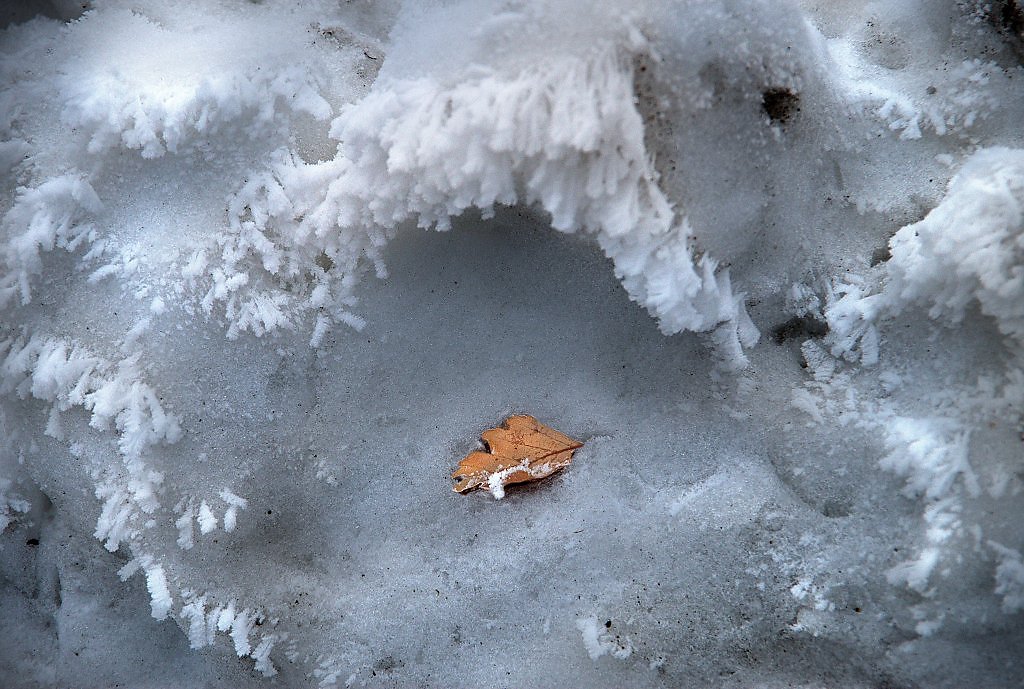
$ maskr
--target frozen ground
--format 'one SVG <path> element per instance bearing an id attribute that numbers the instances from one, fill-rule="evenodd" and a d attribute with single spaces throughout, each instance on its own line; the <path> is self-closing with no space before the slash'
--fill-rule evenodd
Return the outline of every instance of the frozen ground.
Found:
<path id="1" fill-rule="evenodd" d="M 562 0 L 425 3 L 111 2 L 12 10 L 0 42 L 0 534 L 0 685 L 16 687 L 451 686 L 939 687 L 1024 685 L 1024 368 L 1024 8 L 1016 0 L 849 2 L 578 3 Z M 450 474 L 481 433 L 512 413 L 528 413 L 585 443 L 568 469 L 538 484 L 510 487 L 504 499 L 452 493 Z"/>

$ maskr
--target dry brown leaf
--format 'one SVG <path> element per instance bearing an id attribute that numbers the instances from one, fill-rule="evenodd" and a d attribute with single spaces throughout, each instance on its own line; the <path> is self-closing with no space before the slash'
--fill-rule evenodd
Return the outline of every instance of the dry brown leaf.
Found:
<path id="1" fill-rule="evenodd" d="M 583 444 L 541 423 L 530 415 L 515 415 L 505 420 L 501 426 L 484 431 L 481 436 L 487 451 L 473 451 L 462 460 L 452 477 L 458 480 L 453 489 L 461 493 L 480 488 L 488 488 L 497 499 L 503 498 L 505 485 L 542 479 L 560 470 L 569 464 L 576 449 L 580 448 Z"/>

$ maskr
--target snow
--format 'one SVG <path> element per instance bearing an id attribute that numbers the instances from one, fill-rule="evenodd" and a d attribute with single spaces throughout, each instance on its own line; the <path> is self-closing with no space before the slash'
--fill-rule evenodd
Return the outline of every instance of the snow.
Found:
<path id="1" fill-rule="evenodd" d="M 599 626 L 597 618 L 584 618 L 577 621 L 577 627 L 582 635 L 584 645 L 591 660 L 596 660 L 602 656 L 610 653 L 614 658 L 625 659 L 631 655 L 632 649 L 629 639 L 622 641 L 617 636 L 613 637 L 610 631 L 612 625 Z"/>
<path id="2" fill-rule="evenodd" d="M 152 617 L 158 620 L 165 619 L 173 605 L 173 601 L 167 585 L 167 581 L 162 567 L 158 565 L 144 565 L 147 588 L 150 594 L 151 599 Z"/>
<path id="3" fill-rule="evenodd" d="M 1018 1 L 918 0 L 592 4 L 574 0 L 165 4 L 100 0 L 27 12 L 0 33 L 0 646 L 2 686 L 844 686 L 1019 686 L 1024 607 L 1022 438 L 1024 399 L 1024 7 Z M 448 477 L 482 431 L 524 412 L 584 442 L 569 467 L 542 481 L 455 495 Z"/>
<path id="4" fill-rule="evenodd" d="M 886 289 L 897 303 L 923 301 L 929 305 L 929 316 L 961 322 L 968 304 L 976 302 L 982 313 L 992 317 L 1001 331 L 1013 337 L 1024 338 L 1024 328 L 1018 303 L 1024 295 L 1024 169 L 1024 151 L 1001 148 L 981 149 L 967 159 L 951 182 L 944 200 L 920 222 L 902 228 L 892 239 L 893 268 Z"/>
<path id="5" fill-rule="evenodd" d="M 102 203 L 89 183 L 77 175 L 65 175 L 47 181 L 34 188 L 20 188 L 14 204 L 5 214 L 3 220 L 9 238 L 5 246 L 4 265 L 4 280 L 0 289 L 0 304 L 5 304 L 17 295 L 25 304 L 31 300 L 31 280 L 42 271 L 41 252 L 50 251 L 56 246 L 72 251 L 85 240 L 93 229 L 84 219 L 102 208 Z"/>
<path id="6" fill-rule="evenodd" d="M 999 564 L 996 569 L 996 593 L 1003 596 L 1002 609 L 1010 614 L 1024 608 L 1024 565 L 1019 551 L 1005 547 L 998 543 L 990 541 L 988 545 L 996 552 L 999 558 Z"/>
<path id="7" fill-rule="evenodd" d="M 206 534 L 218 528 L 218 520 L 205 500 L 200 503 L 197 519 L 199 524 L 201 533 Z"/>

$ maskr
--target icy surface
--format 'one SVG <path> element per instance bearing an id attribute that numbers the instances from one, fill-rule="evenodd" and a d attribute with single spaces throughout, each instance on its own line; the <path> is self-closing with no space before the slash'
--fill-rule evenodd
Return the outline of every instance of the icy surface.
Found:
<path id="1" fill-rule="evenodd" d="M 0 684 L 6 687 L 111 686 L 1021 686 L 1024 681 L 1024 129 L 1024 7 L 1017 1 L 929 0 L 828 3 L 724 0 L 702 3 L 455 2 L 167 3 L 104 1 L 6 13 L 0 43 Z M 585 443 L 567 469 L 539 483 L 457 495 L 448 477 L 485 428 L 525 412 Z"/>

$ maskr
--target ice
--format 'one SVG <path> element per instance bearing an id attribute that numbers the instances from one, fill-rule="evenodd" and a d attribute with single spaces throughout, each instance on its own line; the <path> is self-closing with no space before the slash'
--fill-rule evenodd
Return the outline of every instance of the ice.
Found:
<path id="1" fill-rule="evenodd" d="M 1024 7 L 1018 1 L 888 0 L 842 3 L 718 0 L 708 3 L 531 1 L 241 3 L 231 0 L 185 5 L 107 0 L 80 7 L 55 2 L 0 33 L 0 684 L 6 687 L 109 686 L 1019 686 L 1022 676 L 1024 319 Z M 583 442 L 569 467 L 541 481 L 458 495 L 449 475 L 486 429 L 524 412 Z"/>

